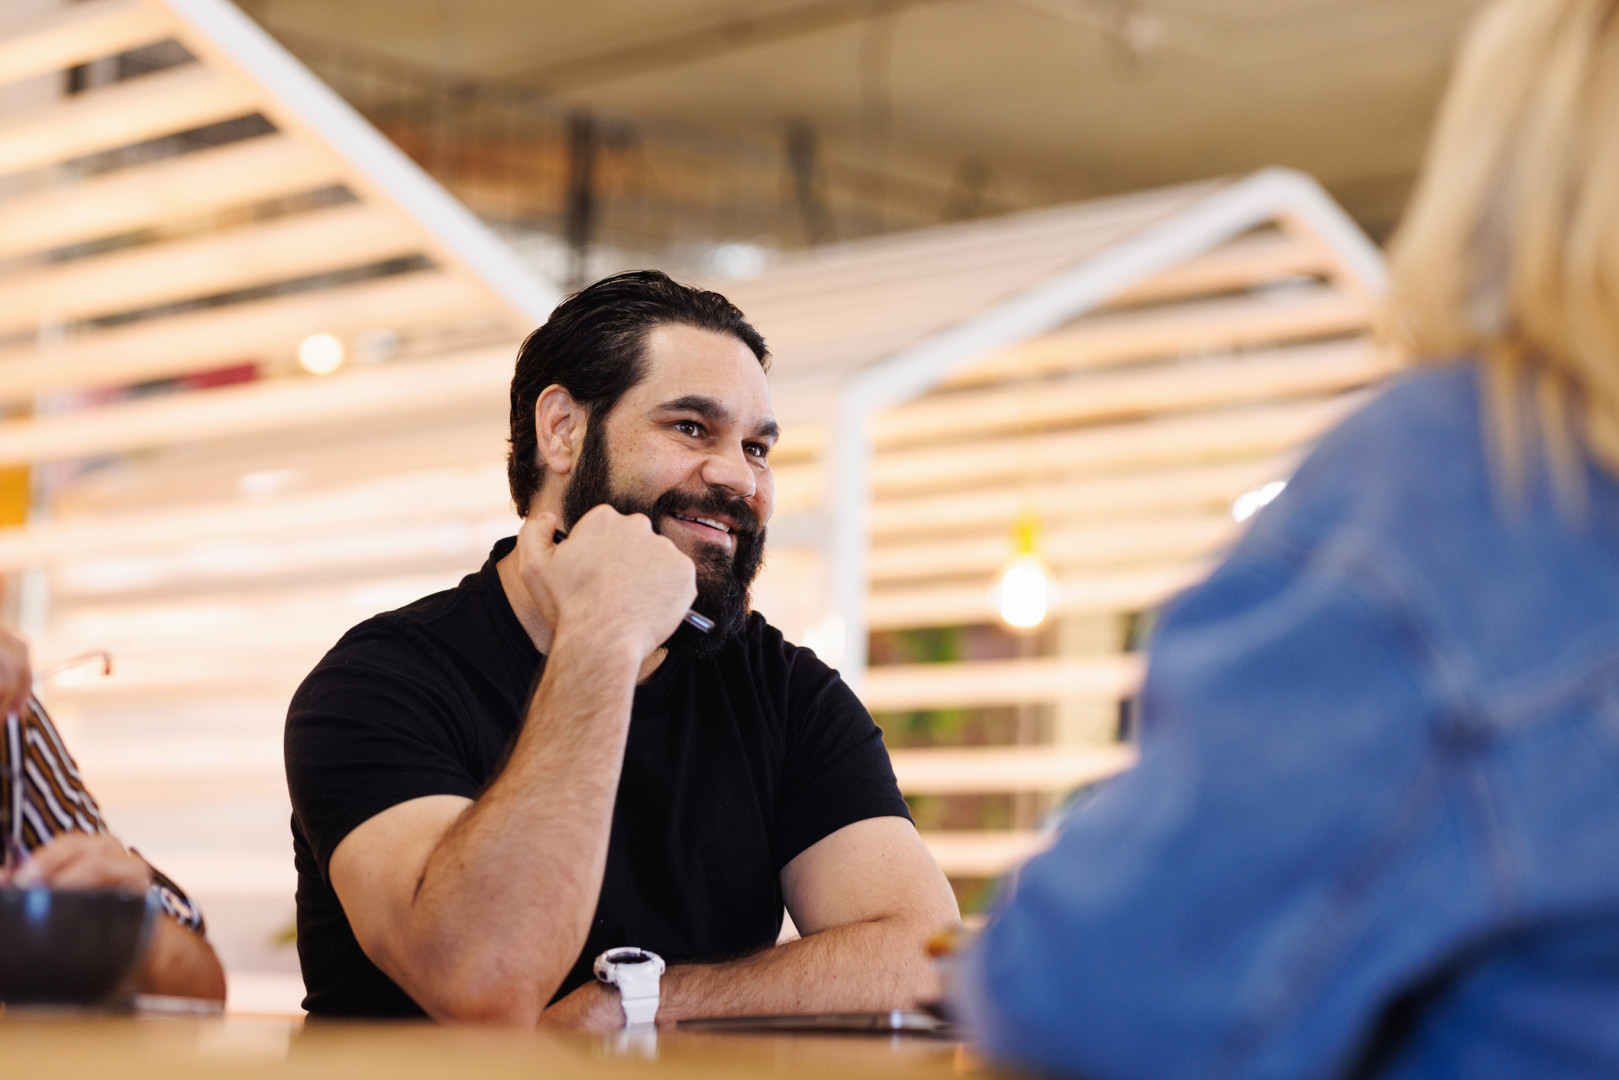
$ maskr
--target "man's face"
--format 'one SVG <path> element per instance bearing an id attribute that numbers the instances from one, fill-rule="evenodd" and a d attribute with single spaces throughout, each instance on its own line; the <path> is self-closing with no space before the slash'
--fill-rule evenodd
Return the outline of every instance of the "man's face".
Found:
<path id="1" fill-rule="evenodd" d="M 731 336 L 668 323 L 648 334 L 645 378 L 623 396 L 603 422 L 591 417 L 564 499 L 563 516 L 568 528 L 593 506 L 606 502 L 622 513 L 647 513 L 656 530 L 692 558 L 697 568 L 698 610 L 716 621 L 716 630 L 700 639 L 683 633 L 692 652 L 711 652 L 740 630 L 749 608 L 748 590 L 762 560 L 766 525 L 773 511 L 774 487 L 767 457 L 777 437 L 765 374 L 750 348 Z"/>

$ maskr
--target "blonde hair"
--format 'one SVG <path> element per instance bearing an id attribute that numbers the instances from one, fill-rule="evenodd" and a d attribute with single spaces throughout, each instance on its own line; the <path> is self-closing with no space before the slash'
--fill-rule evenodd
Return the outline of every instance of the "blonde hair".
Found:
<path id="1" fill-rule="evenodd" d="M 1493 443 L 1513 488 L 1522 484 L 1527 426 L 1538 430 L 1561 488 L 1576 482 L 1582 444 L 1597 462 L 1619 475 L 1619 0 L 1496 0 L 1478 19 L 1463 48 L 1412 204 L 1390 247 L 1392 283 L 1384 314 L 1384 334 L 1408 361 L 1422 363 L 1474 356 L 1486 369 Z"/>

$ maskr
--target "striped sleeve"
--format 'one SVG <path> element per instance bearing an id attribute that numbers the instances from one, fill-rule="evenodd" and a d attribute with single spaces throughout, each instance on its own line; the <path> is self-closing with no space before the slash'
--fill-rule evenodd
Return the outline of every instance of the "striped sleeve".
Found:
<path id="1" fill-rule="evenodd" d="M 9 839 L 8 847 L 30 853 L 66 833 L 104 834 L 109 832 L 98 805 L 84 784 L 79 769 L 41 703 L 31 695 L 21 711 L 5 718 L 4 738 L 0 738 L 0 833 Z M 163 911 L 184 926 L 201 934 L 206 931 L 201 911 L 174 882 L 146 862 L 153 882 L 151 889 Z"/>

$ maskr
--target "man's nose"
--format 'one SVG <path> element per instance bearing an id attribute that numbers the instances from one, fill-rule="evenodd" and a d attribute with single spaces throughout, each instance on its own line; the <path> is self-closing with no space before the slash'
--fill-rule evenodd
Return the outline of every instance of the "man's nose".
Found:
<path id="1" fill-rule="evenodd" d="M 743 448 L 739 446 L 729 450 L 712 454 L 705 460 L 702 472 L 702 480 L 711 488 L 721 490 L 734 497 L 745 499 L 752 498 L 757 489 L 757 475 Z"/>

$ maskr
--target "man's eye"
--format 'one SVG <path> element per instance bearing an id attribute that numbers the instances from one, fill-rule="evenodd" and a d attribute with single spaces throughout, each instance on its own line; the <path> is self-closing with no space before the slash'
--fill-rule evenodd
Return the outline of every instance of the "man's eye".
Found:
<path id="1" fill-rule="evenodd" d="M 745 452 L 752 456 L 761 459 L 767 458 L 769 451 L 769 447 L 763 444 L 757 443 L 751 443 L 745 445 Z"/>
<path id="2" fill-rule="evenodd" d="M 700 436 L 702 432 L 701 426 L 697 422 L 688 420 L 675 421 L 674 428 L 680 432 L 695 437 Z"/>

